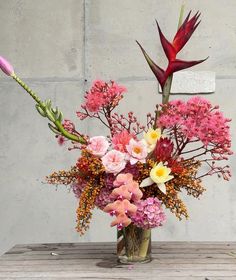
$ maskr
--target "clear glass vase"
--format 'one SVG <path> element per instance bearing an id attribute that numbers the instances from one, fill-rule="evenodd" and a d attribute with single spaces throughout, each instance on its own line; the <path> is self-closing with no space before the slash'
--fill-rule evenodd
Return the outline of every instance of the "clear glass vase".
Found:
<path id="1" fill-rule="evenodd" d="M 151 260 L 151 230 L 149 229 L 144 229 L 137 227 L 133 224 L 130 224 L 129 226 L 117 231 L 117 253 L 118 261 L 122 263 L 129 264 L 135 263 L 136 262 L 143 263 L 150 262 Z"/>

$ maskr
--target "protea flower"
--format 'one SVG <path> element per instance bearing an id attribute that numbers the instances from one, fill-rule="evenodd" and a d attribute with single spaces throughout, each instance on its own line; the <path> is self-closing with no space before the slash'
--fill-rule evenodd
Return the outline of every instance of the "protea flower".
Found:
<path id="1" fill-rule="evenodd" d="M 162 46 L 165 53 L 167 57 L 169 62 L 167 67 L 165 71 L 156 64 L 148 55 L 141 45 L 137 42 L 141 49 L 145 57 L 145 58 L 154 74 L 159 82 L 163 90 L 167 78 L 175 72 L 191 67 L 200 63 L 206 60 L 207 58 L 202 60 L 186 61 L 177 59 L 176 56 L 178 53 L 184 46 L 190 38 L 193 33 L 197 27 L 200 23 L 200 21 L 198 22 L 199 16 L 200 18 L 200 14 L 198 11 L 191 19 L 190 17 L 191 11 L 190 11 L 183 23 L 179 28 L 171 44 L 167 39 L 166 39 L 161 30 L 159 26 L 158 22 L 156 22 Z"/>
<path id="2" fill-rule="evenodd" d="M 157 143 L 154 152 L 155 159 L 159 162 L 161 161 L 164 162 L 169 160 L 170 159 L 174 148 L 174 144 L 173 143 L 170 139 L 166 138 L 160 138 L 160 139 Z"/>

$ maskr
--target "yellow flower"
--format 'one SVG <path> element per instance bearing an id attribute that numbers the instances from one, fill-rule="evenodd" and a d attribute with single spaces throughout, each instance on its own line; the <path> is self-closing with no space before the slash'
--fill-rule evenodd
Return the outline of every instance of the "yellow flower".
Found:
<path id="1" fill-rule="evenodd" d="M 171 169 L 165 166 L 164 166 L 162 162 L 160 162 L 151 169 L 150 173 L 150 177 L 148 177 L 141 182 L 140 187 L 146 187 L 152 185 L 156 183 L 157 187 L 164 193 L 166 194 L 166 189 L 165 182 L 166 182 L 172 179 L 175 176 L 170 175 L 171 171 Z"/>
<path id="2" fill-rule="evenodd" d="M 174 177 L 168 174 L 172 173 L 171 172 L 171 169 L 165 166 L 164 166 L 162 162 L 160 162 L 151 169 L 150 173 L 150 177 L 155 183 L 160 184 L 164 183 L 172 179 Z"/>
<path id="3" fill-rule="evenodd" d="M 152 145 L 157 143 L 156 142 L 160 139 L 161 135 L 161 129 L 159 128 L 155 129 L 155 130 L 151 128 L 148 128 L 150 129 L 146 132 L 148 133 L 144 133 L 144 138 L 148 145 Z"/>

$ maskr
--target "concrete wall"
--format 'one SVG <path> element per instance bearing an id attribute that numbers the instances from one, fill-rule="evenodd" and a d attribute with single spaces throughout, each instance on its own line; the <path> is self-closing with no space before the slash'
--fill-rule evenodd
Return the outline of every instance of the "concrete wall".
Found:
<path id="1" fill-rule="evenodd" d="M 156 94 L 157 84 L 146 64 L 135 42 L 137 38 L 161 65 L 166 62 L 157 36 L 154 18 L 158 19 L 165 33 L 170 39 L 175 32 L 181 0 L 89 0 L 43 0 L 39 1 L 27 0 L 0 0 L 0 54 L 8 58 L 14 66 L 17 73 L 43 98 L 51 98 L 54 104 L 58 105 L 67 117 L 76 121 L 75 111 L 79 108 L 83 93 L 94 78 L 113 79 L 126 85 L 129 91 L 122 105 L 124 110 L 135 110 L 139 115 L 152 110 L 155 102 L 160 102 L 160 96 Z M 96 212 L 90 230 L 82 239 L 75 231 L 75 211 L 77 203 L 72 193 L 62 186 L 55 191 L 54 187 L 43 184 L 44 176 L 55 170 L 66 168 L 74 163 L 78 155 L 58 146 L 52 134 L 47 128 L 47 122 L 36 113 L 31 99 L 10 79 L 1 74 L 0 79 L 0 167 L 0 254 L 17 243 L 52 242 L 109 241 L 115 240 L 115 230 L 109 227 L 110 217 L 100 212 Z M 187 59 L 199 59 L 210 56 L 206 63 L 200 65 L 194 69 L 217 71 L 216 94 L 207 96 L 210 100 L 221 106 L 227 116 L 234 119 L 232 126 L 232 136 L 235 149 L 235 128 L 236 112 L 235 108 L 236 68 L 236 0 L 221 1 L 211 0 L 192 0 L 186 2 L 188 9 L 203 11 L 202 22 L 192 38 L 181 55 Z M 192 218 L 187 221 L 178 222 L 172 214 L 168 215 L 168 221 L 164 227 L 153 231 L 153 240 L 236 240 L 236 195 L 235 176 L 229 183 L 220 181 L 215 178 L 209 178 L 205 183 L 207 191 L 200 201 L 187 197 L 186 201 Z M 100 126 L 78 122 L 78 128 L 93 135 L 100 132 L 105 133 Z M 236 160 L 233 156 L 230 163 L 235 173 Z"/>

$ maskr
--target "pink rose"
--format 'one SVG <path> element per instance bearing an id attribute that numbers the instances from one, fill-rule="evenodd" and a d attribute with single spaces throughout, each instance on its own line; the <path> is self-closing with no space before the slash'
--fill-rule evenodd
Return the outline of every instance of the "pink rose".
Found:
<path id="1" fill-rule="evenodd" d="M 106 172 L 111 173 L 117 174 L 118 173 L 125 168 L 126 162 L 125 157 L 126 159 L 126 155 L 123 153 L 119 151 L 115 150 L 112 150 L 102 157 L 102 162 L 105 168 Z"/>
<path id="2" fill-rule="evenodd" d="M 108 148 L 110 144 L 109 143 L 106 138 L 107 137 L 101 136 L 96 136 L 91 138 L 90 137 L 89 146 L 88 144 L 87 149 L 94 155 L 100 157 L 104 156 L 107 151 Z"/>
<path id="3" fill-rule="evenodd" d="M 144 141 L 136 141 L 133 139 L 131 139 L 126 147 L 128 153 L 130 158 L 130 161 L 131 165 L 132 165 L 139 161 L 143 163 L 145 163 L 148 152 L 147 151 L 147 147 Z"/>

